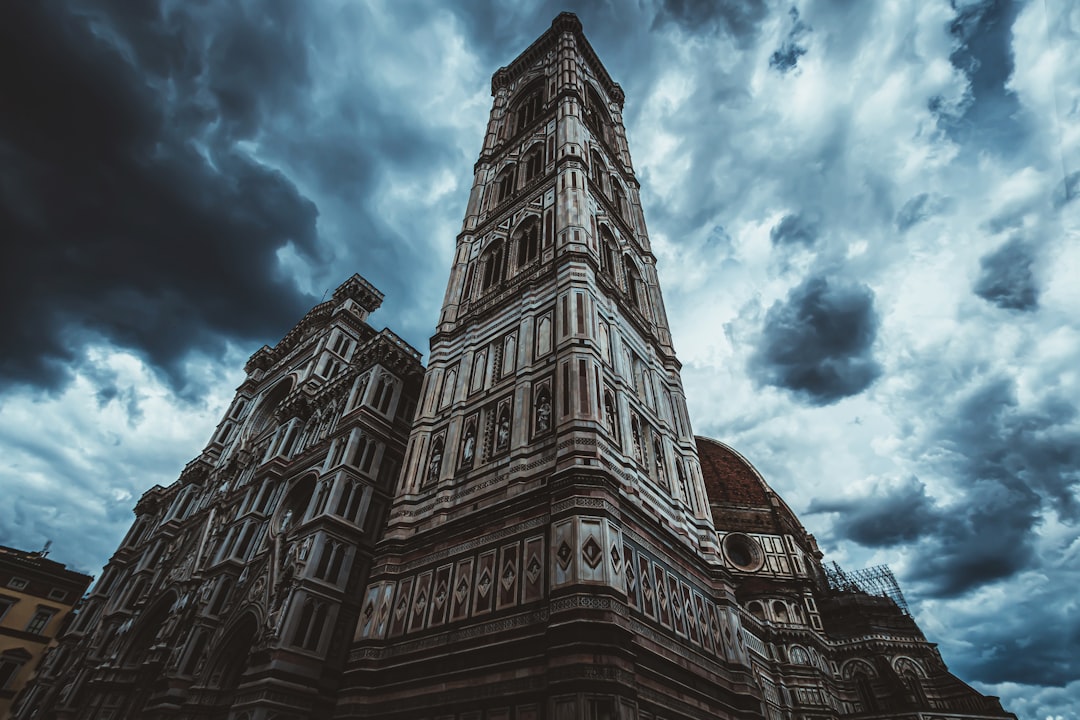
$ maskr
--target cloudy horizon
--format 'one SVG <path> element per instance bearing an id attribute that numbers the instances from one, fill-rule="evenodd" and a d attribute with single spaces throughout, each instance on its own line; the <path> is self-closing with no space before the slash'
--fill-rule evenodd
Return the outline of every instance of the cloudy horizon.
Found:
<path id="1" fill-rule="evenodd" d="M 887 562 L 898 577 L 915 617 L 954 673 L 1026 720 L 1080 718 L 1080 620 L 1073 595 L 1080 584 L 1080 80 L 1080 10 L 1064 2 L 673 0 L 510 4 L 254 0 L 225 4 L 73 2 L 7 4 L 0 11 L 0 231 L 6 253 L 0 268 L 0 490 L 0 543 L 33 551 L 52 539 L 52 558 L 95 576 L 127 530 L 137 498 L 154 484 L 168 485 L 206 444 L 256 348 L 277 342 L 311 307 L 356 271 L 387 295 L 371 324 L 389 327 L 423 352 L 434 329 L 491 102 L 490 79 L 567 9 L 578 13 L 590 43 L 626 96 L 624 119 L 695 431 L 736 447 L 789 503 L 830 559 L 851 570 Z"/>

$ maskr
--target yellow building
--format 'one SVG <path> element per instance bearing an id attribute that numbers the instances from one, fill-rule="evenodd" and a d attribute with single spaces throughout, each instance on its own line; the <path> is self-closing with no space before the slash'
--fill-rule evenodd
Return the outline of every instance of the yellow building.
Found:
<path id="1" fill-rule="evenodd" d="M 8 718 L 16 697 L 32 676 L 41 658 L 65 625 L 72 610 L 87 588 L 92 577 L 69 570 L 62 564 L 47 559 L 45 552 L 26 552 L 0 545 L 0 720 Z"/>

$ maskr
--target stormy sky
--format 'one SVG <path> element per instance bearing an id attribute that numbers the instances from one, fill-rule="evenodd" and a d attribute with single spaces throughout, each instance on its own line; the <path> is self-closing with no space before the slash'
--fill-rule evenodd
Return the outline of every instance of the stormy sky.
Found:
<path id="1" fill-rule="evenodd" d="M 491 100 L 490 77 L 547 28 L 559 10 L 574 10 L 610 74 L 625 89 L 628 134 L 696 432 L 725 440 L 746 455 L 793 507 L 832 559 L 851 569 L 889 562 L 924 630 L 956 673 L 1027 720 L 1080 717 L 1080 528 L 1080 9 L 1071 2 L 662 0 L 623 2 L 346 2 L 126 3 L 73 0 L 66 3 L 7 2 L 0 11 L 0 543 L 34 550 L 53 540 L 52 558 L 96 575 L 125 532 L 135 499 L 152 484 L 169 484 L 206 443 L 254 349 L 277 341 L 310 307 L 355 271 L 388 296 L 375 318 L 424 351 L 435 323 Z"/>

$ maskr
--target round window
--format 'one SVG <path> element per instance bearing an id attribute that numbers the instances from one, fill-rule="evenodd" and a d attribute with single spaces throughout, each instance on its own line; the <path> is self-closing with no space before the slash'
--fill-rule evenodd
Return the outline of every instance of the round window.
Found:
<path id="1" fill-rule="evenodd" d="M 764 554 L 760 546 L 753 538 L 741 533 L 729 533 L 723 540 L 723 549 L 729 563 L 737 569 L 750 572 L 760 569 L 764 562 Z"/>

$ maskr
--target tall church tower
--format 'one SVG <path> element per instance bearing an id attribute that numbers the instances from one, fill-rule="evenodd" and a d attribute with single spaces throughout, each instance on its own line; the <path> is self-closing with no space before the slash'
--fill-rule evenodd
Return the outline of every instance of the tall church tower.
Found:
<path id="1" fill-rule="evenodd" d="M 715 533 L 621 116 L 623 93 L 598 60 L 574 15 L 562 14 L 536 42 L 492 78 L 493 105 L 461 232 L 397 492 L 367 590 L 338 705 L 338 717 L 416 718 L 430 716 L 543 718 L 625 718 L 684 713 L 688 703 L 714 717 L 759 717 L 762 706 L 751 685 L 733 594 L 725 582 Z M 664 620 L 648 628 L 637 615 Z"/>

